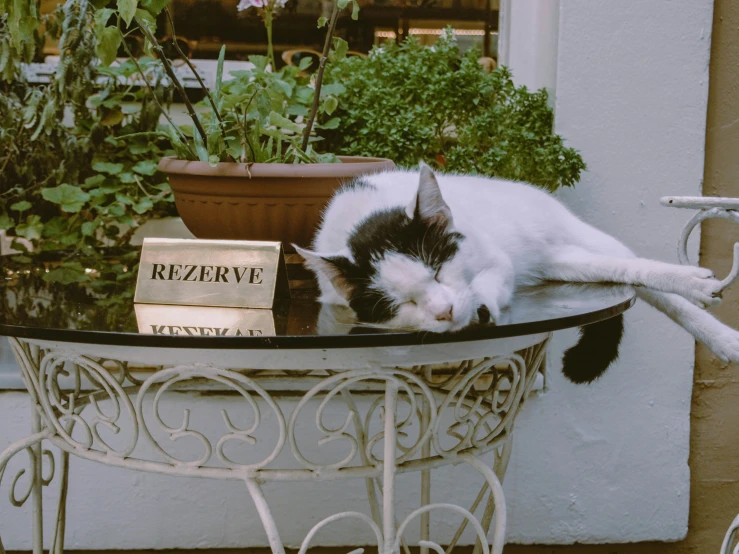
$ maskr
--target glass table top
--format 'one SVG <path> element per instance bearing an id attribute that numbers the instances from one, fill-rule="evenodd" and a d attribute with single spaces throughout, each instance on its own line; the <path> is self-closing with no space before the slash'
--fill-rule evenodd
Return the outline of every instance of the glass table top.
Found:
<path id="1" fill-rule="evenodd" d="M 274 348 L 315 349 L 392 346 L 449 343 L 527 335 L 586 325 L 620 314 L 634 304 L 635 292 L 629 287 L 615 285 L 550 283 L 518 291 L 503 321 L 496 325 L 475 325 L 453 333 L 410 332 L 385 330 L 358 323 L 352 311 L 344 307 L 321 304 L 314 300 L 315 291 L 294 291 L 293 300 L 279 304 L 272 310 L 170 306 L 133 303 L 137 254 L 136 250 L 128 250 L 124 256 L 105 258 L 95 270 L 67 260 L 62 266 L 53 256 L 38 256 L 19 264 L 6 257 L 0 258 L 0 335 L 42 340 L 114 345 L 180 348 L 270 349 Z"/>

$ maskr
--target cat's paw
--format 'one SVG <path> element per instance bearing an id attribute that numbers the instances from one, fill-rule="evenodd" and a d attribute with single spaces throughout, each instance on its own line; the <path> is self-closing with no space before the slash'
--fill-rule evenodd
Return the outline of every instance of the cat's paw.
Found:
<path id="1" fill-rule="evenodd" d="M 694 304 L 702 308 L 705 308 L 717 305 L 721 302 L 721 282 L 715 278 L 714 273 L 709 269 L 690 266 L 680 266 L 675 269 L 677 279 L 674 284 L 675 288 L 674 292 L 684 297 Z"/>
<path id="2" fill-rule="evenodd" d="M 719 332 L 714 334 L 711 338 L 710 344 L 706 343 L 706 345 L 713 353 L 717 357 L 725 364 L 732 363 L 739 363 L 739 332 L 727 326 L 723 326 L 723 329 Z"/>
<path id="3" fill-rule="evenodd" d="M 503 325 L 508 324 L 511 318 L 511 313 L 507 306 L 500 308 L 495 304 L 482 304 L 477 308 L 476 322 L 480 324 L 499 325 Z"/>
<path id="4" fill-rule="evenodd" d="M 477 310 L 477 321 L 481 324 L 497 325 L 501 323 L 502 317 L 502 311 L 497 304 L 488 302 L 490 303 L 480 304 Z"/>

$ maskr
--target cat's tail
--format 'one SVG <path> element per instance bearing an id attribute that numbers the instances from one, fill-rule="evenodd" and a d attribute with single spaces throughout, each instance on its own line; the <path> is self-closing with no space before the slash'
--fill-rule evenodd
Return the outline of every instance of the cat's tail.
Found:
<path id="1" fill-rule="evenodd" d="M 580 328 L 580 338 L 577 344 L 567 350 L 563 357 L 563 374 L 571 381 L 578 384 L 589 383 L 601 376 L 606 370 L 618 357 L 619 347 L 624 332 L 623 314 Z"/>

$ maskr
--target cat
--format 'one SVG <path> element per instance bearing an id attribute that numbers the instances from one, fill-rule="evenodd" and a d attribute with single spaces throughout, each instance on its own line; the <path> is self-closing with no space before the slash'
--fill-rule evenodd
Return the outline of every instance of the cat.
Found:
<path id="1" fill-rule="evenodd" d="M 334 196 L 325 211 L 311 250 L 295 247 L 318 278 L 322 302 L 349 306 L 362 322 L 388 328 L 449 333 L 477 323 L 500 324 L 516 288 L 548 281 L 588 283 L 610 282 L 634 286 L 638 296 L 682 326 L 724 362 L 739 362 L 739 333 L 718 321 L 703 309 L 719 303 L 721 285 L 710 269 L 672 264 L 640 258 L 616 239 L 580 220 L 549 193 L 526 183 L 464 175 L 436 174 L 424 163 L 418 171 L 394 170 L 359 178 L 343 187 Z M 563 374 L 574 383 L 589 383 L 601 376 L 616 358 L 623 333 L 623 315 L 583 327 L 579 342 L 564 353 Z"/>

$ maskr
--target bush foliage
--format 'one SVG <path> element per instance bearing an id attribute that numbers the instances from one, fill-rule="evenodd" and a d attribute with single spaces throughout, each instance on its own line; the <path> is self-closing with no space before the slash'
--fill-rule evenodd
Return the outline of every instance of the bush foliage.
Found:
<path id="1" fill-rule="evenodd" d="M 576 184 L 585 165 L 577 151 L 564 145 L 563 138 L 553 133 L 553 112 L 548 105 L 546 90 L 534 92 L 514 85 L 509 70 L 503 67 L 487 74 L 478 63 L 479 52 L 474 49 L 461 54 L 451 33 L 447 30 L 433 47 L 423 47 L 412 36 L 400 45 L 391 44 L 374 49 L 367 58 L 349 57 L 330 68 L 330 81 L 344 86 L 346 90 L 335 114 L 342 122 L 328 140 L 328 148 L 337 154 L 388 157 L 401 166 L 415 166 L 421 159 L 450 171 L 479 174 L 529 182 L 550 190 Z"/>

